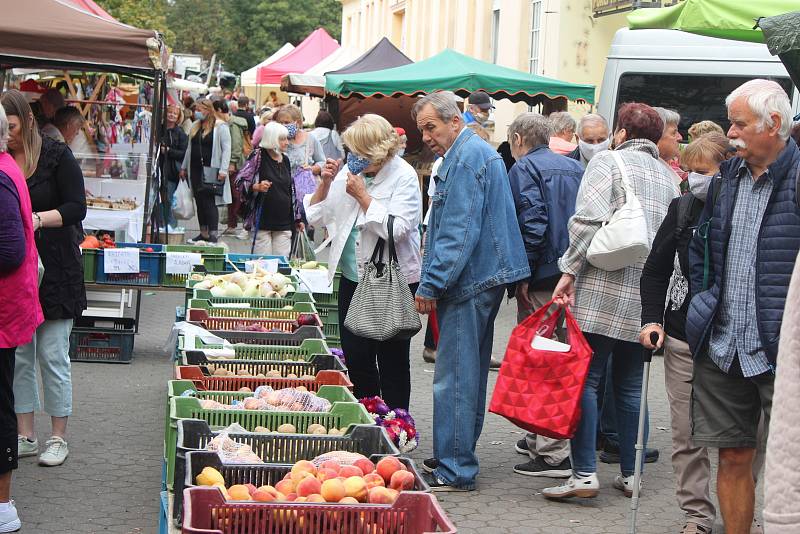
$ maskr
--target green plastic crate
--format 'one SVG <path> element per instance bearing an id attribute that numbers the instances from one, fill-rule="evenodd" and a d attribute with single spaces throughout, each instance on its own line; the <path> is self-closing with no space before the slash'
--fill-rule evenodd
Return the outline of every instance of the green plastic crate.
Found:
<path id="1" fill-rule="evenodd" d="M 163 250 L 165 252 L 177 252 L 198 253 L 202 255 L 203 265 L 208 272 L 217 271 L 223 271 L 225 259 L 225 251 L 224 247 L 192 245 L 166 245 Z M 165 271 L 167 262 L 163 262 L 161 267 L 162 269 L 161 278 L 163 287 L 181 287 L 185 286 L 189 275 L 185 274 L 167 274 Z"/>
<path id="2" fill-rule="evenodd" d="M 333 285 L 333 291 L 331 294 L 321 293 L 313 293 L 314 300 L 319 305 L 338 306 L 338 296 L 341 278 L 341 271 L 337 270 L 334 276 Z M 294 260 L 290 263 L 294 269 L 299 269 L 300 263 Z M 320 266 L 328 267 L 328 263 L 324 262 L 317 262 Z"/>
<path id="3" fill-rule="evenodd" d="M 339 314 L 338 305 L 333 306 L 327 305 L 321 305 L 316 305 L 317 312 L 323 324 L 323 331 L 327 339 L 334 338 L 339 339 L 340 335 Z"/>
<path id="4" fill-rule="evenodd" d="M 226 306 L 226 304 L 215 304 L 203 299 L 190 299 L 188 309 L 202 309 L 207 310 L 209 316 L 214 317 L 252 318 L 263 319 L 284 319 L 295 320 L 302 314 L 318 314 L 314 304 L 307 302 L 298 303 L 291 305 L 291 309 L 268 307 L 244 307 Z M 236 302 L 231 302 L 230 305 L 239 304 Z M 267 301 L 273 299 L 260 299 Z"/>
<path id="5" fill-rule="evenodd" d="M 236 354 L 236 359 L 276 360 L 274 361 L 288 360 L 308 361 L 314 354 L 331 354 L 325 339 L 306 339 L 301 342 L 299 346 L 277 345 L 264 345 L 236 344 L 232 346 Z M 183 335 L 178 337 L 178 347 L 179 351 L 188 350 L 221 349 L 223 345 L 217 344 L 207 344 L 199 338 L 194 338 L 194 346 L 189 346 Z"/>
<path id="6" fill-rule="evenodd" d="M 169 424 L 165 438 L 165 457 L 167 464 L 167 478 L 168 490 L 172 490 L 171 482 L 174 478 L 177 438 L 177 420 L 182 419 L 200 419 L 206 421 L 212 429 L 220 429 L 236 422 L 251 432 L 259 425 L 271 429 L 287 423 L 293 424 L 297 428 L 298 434 L 304 434 L 310 424 L 320 424 L 328 428 L 344 428 L 354 424 L 375 424 L 373 419 L 362 404 L 341 402 L 334 404 L 329 412 L 288 412 L 253 410 L 208 410 L 201 408 L 199 399 L 190 397 L 174 397 L 169 400 Z"/>
<path id="7" fill-rule="evenodd" d="M 81 249 L 83 265 L 83 280 L 87 283 L 93 283 L 96 279 L 97 255 L 97 249 Z"/>
<path id="8" fill-rule="evenodd" d="M 296 361 L 286 361 L 285 359 L 269 360 L 245 359 L 231 359 L 209 360 L 202 351 L 184 351 L 180 361 L 181 365 L 203 366 L 210 374 L 212 369 L 223 368 L 235 374 L 240 370 L 244 370 L 251 375 L 266 374 L 273 370 L 280 371 L 282 376 L 286 376 L 291 373 L 301 376 L 306 375 L 314 375 L 323 370 L 333 370 L 347 373 L 347 369 L 344 365 L 334 354 L 315 354 L 306 360 Z"/>
<path id="9" fill-rule="evenodd" d="M 185 282 L 186 289 L 184 306 L 188 306 L 188 301 L 193 298 L 209 300 L 213 304 L 240 302 L 238 303 L 250 303 L 251 307 L 270 308 L 279 308 L 301 302 L 308 302 L 313 303 L 314 299 L 311 293 L 299 291 L 289 294 L 284 298 L 269 298 L 233 297 L 214 297 L 209 290 L 197 289 L 193 288 L 200 281 L 187 279 Z M 295 275 L 285 275 L 296 288 L 300 285 Z M 206 274 L 215 274 L 224 275 L 232 273 L 222 273 L 214 272 Z"/>

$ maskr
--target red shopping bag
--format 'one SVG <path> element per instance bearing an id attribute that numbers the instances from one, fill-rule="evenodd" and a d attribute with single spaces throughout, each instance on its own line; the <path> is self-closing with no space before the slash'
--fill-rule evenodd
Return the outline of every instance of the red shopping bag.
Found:
<path id="1" fill-rule="evenodd" d="M 560 307 L 548 316 L 549 309 L 555 306 L 552 300 L 532 314 L 513 330 L 499 374 L 491 401 L 489 411 L 507 418 L 516 425 L 531 432 L 552 438 L 565 439 L 573 436 L 580 417 L 580 401 L 592 354 L 591 349 L 569 309 L 565 308 L 567 340 L 569 350 L 562 352 L 532 348 L 532 341 L 536 335 L 551 339 L 559 317 Z"/>

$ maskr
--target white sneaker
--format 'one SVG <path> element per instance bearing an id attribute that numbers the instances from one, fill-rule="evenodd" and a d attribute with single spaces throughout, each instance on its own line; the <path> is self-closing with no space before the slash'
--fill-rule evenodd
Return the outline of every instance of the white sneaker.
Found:
<path id="1" fill-rule="evenodd" d="M 67 442 L 63 439 L 57 436 L 53 436 L 45 442 L 45 450 L 39 457 L 39 464 L 45 466 L 57 466 L 63 464 L 68 455 L 68 449 Z"/>
<path id="2" fill-rule="evenodd" d="M 37 439 L 30 441 L 24 436 L 18 435 L 18 458 L 28 457 L 37 455 L 39 450 L 38 443 Z"/>
<path id="3" fill-rule="evenodd" d="M 243 228 L 238 230 L 237 230 L 234 235 L 237 239 L 242 240 L 248 240 L 250 237 L 250 233 L 246 230 Z"/>
<path id="4" fill-rule="evenodd" d="M 542 494 L 547 498 L 554 499 L 560 499 L 573 497 L 588 498 L 592 498 L 597 496 L 599 492 L 599 480 L 595 472 L 585 477 L 574 473 L 563 485 L 546 488 L 542 490 Z"/>
<path id="5" fill-rule="evenodd" d="M 631 498 L 633 494 L 634 484 L 634 476 L 623 477 L 622 475 L 617 475 L 613 483 L 613 487 L 621 491 L 623 491 L 626 497 Z M 639 482 L 639 491 L 641 495 L 642 484 L 641 479 Z"/>
<path id="6" fill-rule="evenodd" d="M 0 533 L 17 532 L 21 527 L 21 523 L 13 500 L 11 500 L 7 503 L 0 503 Z"/>

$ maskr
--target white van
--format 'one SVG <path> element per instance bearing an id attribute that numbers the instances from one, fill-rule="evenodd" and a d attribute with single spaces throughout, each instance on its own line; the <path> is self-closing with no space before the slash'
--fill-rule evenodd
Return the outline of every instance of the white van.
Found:
<path id="1" fill-rule="evenodd" d="M 712 120 L 727 130 L 729 126 L 724 100 L 730 92 L 747 80 L 755 78 L 767 78 L 777 81 L 791 96 L 795 114 L 800 107 L 800 98 L 779 58 L 770 54 L 767 45 L 712 38 L 674 30 L 631 30 L 626 28 L 617 31 L 612 43 L 597 106 L 599 114 L 616 123 L 617 108 L 625 102 L 639 102 L 676 110 L 681 116 L 680 130 L 686 139 L 688 127 L 701 120 Z"/>

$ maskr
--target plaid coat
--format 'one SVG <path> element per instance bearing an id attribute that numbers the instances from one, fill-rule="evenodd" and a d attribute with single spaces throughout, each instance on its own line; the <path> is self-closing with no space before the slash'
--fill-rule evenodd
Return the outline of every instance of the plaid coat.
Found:
<path id="1" fill-rule="evenodd" d="M 605 152 L 593 157 L 586 169 L 578 193 L 575 213 L 569 221 L 570 246 L 558 262 L 561 272 L 576 275 L 576 292 L 573 313 L 584 332 L 598 334 L 624 341 L 636 342 L 641 328 L 641 305 L 639 287 L 644 260 L 626 268 L 615 271 L 605 271 L 592 266 L 586 259 L 586 252 L 595 233 L 625 201 L 621 174 L 611 153 Z M 649 140 L 635 139 L 621 144 L 617 149 L 625 163 L 628 176 L 635 194 L 642 206 L 647 221 L 649 238 L 651 243 L 665 216 L 671 200 L 680 194 L 669 168 L 658 159 L 658 148 Z"/>

